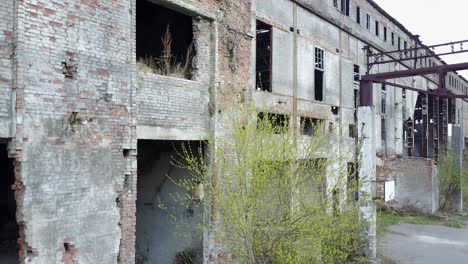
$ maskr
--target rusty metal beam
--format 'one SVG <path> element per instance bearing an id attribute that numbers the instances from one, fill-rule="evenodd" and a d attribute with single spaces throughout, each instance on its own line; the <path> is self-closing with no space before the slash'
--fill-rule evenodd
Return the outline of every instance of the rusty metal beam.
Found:
<path id="1" fill-rule="evenodd" d="M 448 65 L 441 65 L 432 67 L 428 67 L 422 68 L 391 72 L 371 74 L 367 75 L 363 75 L 361 78 L 363 81 L 382 80 L 401 78 L 408 77 L 423 75 L 432 74 L 438 74 L 443 71 L 444 73 L 453 71 L 468 70 L 468 62 L 465 63 L 461 63 Z"/>
<path id="2" fill-rule="evenodd" d="M 405 61 L 422 59 L 426 58 L 430 58 L 440 56 L 450 55 L 463 53 L 467 53 L 468 51 L 468 50 L 463 50 L 461 51 L 449 52 L 437 54 L 421 56 L 416 56 L 403 58 L 393 59 L 382 61 L 380 61 L 369 63 L 370 66 L 395 62 L 399 63 Z M 400 53 L 401 53 L 405 51 L 400 51 Z"/>

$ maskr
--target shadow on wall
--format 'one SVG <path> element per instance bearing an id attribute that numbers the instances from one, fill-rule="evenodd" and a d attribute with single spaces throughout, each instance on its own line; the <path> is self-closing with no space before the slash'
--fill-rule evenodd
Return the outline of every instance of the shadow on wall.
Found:
<path id="1" fill-rule="evenodd" d="M 180 149 L 182 141 L 166 141 L 138 140 L 138 149 L 137 215 L 136 240 L 136 264 L 149 263 L 203 263 L 203 234 L 199 225 L 202 220 L 202 209 L 198 202 L 189 202 L 185 205 L 173 199 L 177 196 L 184 197 L 186 193 L 185 189 L 173 183 L 183 179 L 191 179 L 189 171 L 171 165 L 171 157 L 178 157 L 175 149 Z"/>

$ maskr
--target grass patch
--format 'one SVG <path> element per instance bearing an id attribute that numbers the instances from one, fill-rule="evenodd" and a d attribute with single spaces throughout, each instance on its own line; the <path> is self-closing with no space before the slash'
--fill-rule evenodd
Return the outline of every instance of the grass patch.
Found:
<path id="1" fill-rule="evenodd" d="M 424 225 L 444 225 L 449 227 L 462 229 L 466 227 L 465 221 L 467 221 L 468 219 L 466 216 L 454 216 L 447 219 L 438 216 L 430 215 L 420 215 L 414 216 L 393 214 L 378 212 L 377 215 L 377 236 L 381 236 L 386 234 L 389 232 L 388 227 L 392 225 L 397 225 L 401 223 L 417 224 Z"/>

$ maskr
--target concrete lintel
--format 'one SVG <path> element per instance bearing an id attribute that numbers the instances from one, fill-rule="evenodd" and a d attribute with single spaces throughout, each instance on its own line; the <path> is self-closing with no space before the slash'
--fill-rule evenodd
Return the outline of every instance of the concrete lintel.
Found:
<path id="1" fill-rule="evenodd" d="M 201 131 L 183 130 L 175 128 L 154 127 L 150 126 L 137 126 L 136 130 L 138 139 L 157 140 L 207 140 L 209 136 L 209 131 Z"/>

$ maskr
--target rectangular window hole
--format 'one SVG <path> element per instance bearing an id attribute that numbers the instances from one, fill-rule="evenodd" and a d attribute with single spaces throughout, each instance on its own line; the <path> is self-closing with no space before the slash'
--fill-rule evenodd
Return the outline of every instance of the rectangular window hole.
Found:
<path id="1" fill-rule="evenodd" d="M 191 79 L 193 75 L 193 68 L 192 63 L 196 53 L 193 42 L 193 19 L 192 17 L 164 7 L 146 0 L 137 0 L 136 7 L 136 51 L 137 61 L 140 68 L 157 74 L 180 78 Z"/>
<path id="2" fill-rule="evenodd" d="M 258 90 L 270 92 L 272 91 L 271 81 L 272 77 L 271 72 L 272 74 L 272 27 L 264 22 L 257 21 L 256 28 L 256 89 Z"/>
<path id="3" fill-rule="evenodd" d="M 271 113 L 260 112 L 257 116 L 257 128 L 261 129 L 265 129 L 270 132 L 274 134 L 280 134 L 284 133 L 288 130 L 289 126 L 289 117 L 290 116 L 281 114 Z"/>

